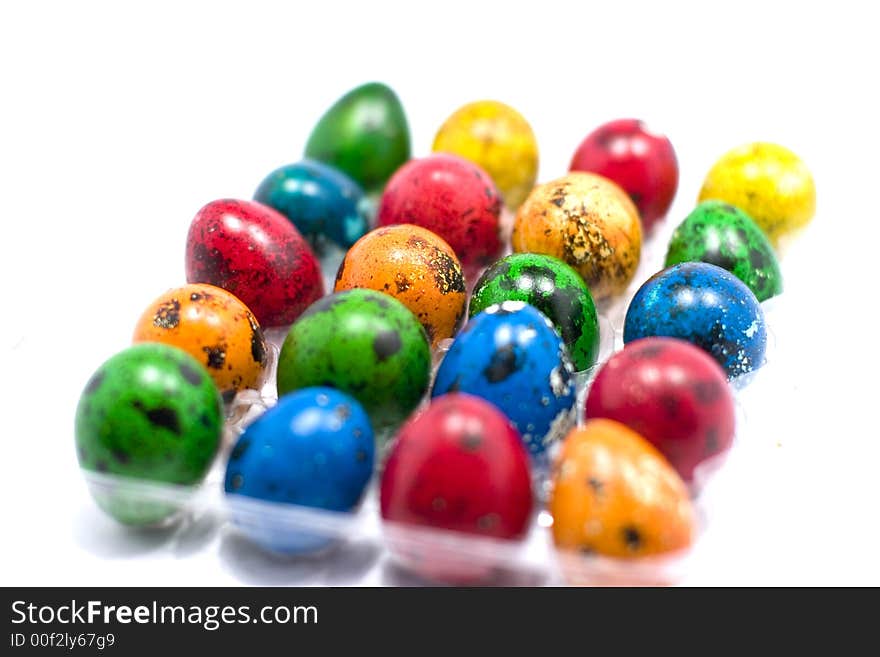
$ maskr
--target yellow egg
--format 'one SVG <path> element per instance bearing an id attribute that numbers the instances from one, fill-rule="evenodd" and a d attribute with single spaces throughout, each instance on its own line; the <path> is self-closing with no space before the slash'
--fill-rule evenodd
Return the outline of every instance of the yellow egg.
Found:
<path id="1" fill-rule="evenodd" d="M 507 206 L 515 210 L 528 195 L 535 183 L 538 167 L 538 149 L 535 136 L 528 122 L 512 107 L 496 101 L 484 100 L 465 105 L 452 114 L 440 128 L 434 140 L 433 151 L 452 153 L 471 161 L 485 170 L 496 184 Z"/>
<path id="2" fill-rule="evenodd" d="M 709 171 L 699 195 L 699 201 L 712 199 L 724 201 L 741 209 L 754 219 L 776 246 L 781 238 L 793 234 L 808 223 L 815 213 L 816 193 L 812 175 L 801 159 L 787 148 L 772 143 L 756 142 L 733 149 L 720 158 Z"/>

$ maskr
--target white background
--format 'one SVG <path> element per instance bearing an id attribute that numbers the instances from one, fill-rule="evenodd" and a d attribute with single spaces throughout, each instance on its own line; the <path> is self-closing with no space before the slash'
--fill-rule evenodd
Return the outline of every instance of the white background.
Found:
<path id="1" fill-rule="evenodd" d="M 772 139 L 802 155 L 818 181 L 818 211 L 812 226 L 785 254 L 786 295 L 775 318 L 776 358 L 746 394 L 750 430 L 712 487 L 710 520 L 684 582 L 694 584 L 878 584 L 878 346 L 877 227 L 880 207 L 876 23 L 860 3 L 723 3 L 528 2 L 524 3 L 160 3 L 3 3 L 0 13 L 0 255 L 2 304 L 0 378 L 2 382 L 0 584 L 128 584 L 346 583 L 345 571 L 324 579 L 292 569 L 230 559 L 222 535 L 183 546 L 123 533 L 94 509 L 76 467 L 71 428 L 80 388 L 100 362 L 128 344 L 134 323 L 149 300 L 182 281 L 185 231 L 198 208 L 215 197 L 249 197 L 264 175 L 276 166 L 298 159 L 313 123 L 338 96 L 362 82 L 377 79 L 392 85 L 404 102 L 412 129 L 414 155 L 427 154 L 436 128 L 458 105 L 480 98 L 499 98 L 522 111 L 540 140 L 542 181 L 562 175 L 579 140 L 601 121 L 637 115 L 669 135 L 678 151 L 682 182 L 668 222 L 679 222 L 693 206 L 703 176 L 716 157 L 741 142 Z M 374 568 L 368 583 L 395 583 Z"/>

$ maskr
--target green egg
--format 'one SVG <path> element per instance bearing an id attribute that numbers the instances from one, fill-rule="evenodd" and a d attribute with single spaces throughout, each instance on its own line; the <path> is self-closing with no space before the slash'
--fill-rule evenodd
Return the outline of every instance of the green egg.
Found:
<path id="1" fill-rule="evenodd" d="M 731 272 L 750 288 L 760 302 L 782 293 L 782 277 L 774 250 L 764 233 L 746 213 L 734 206 L 721 201 L 709 200 L 699 204 L 674 231 L 669 244 L 665 262 L 665 268 L 682 262 L 699 261 L 713 264 Z"/>
<path id="2" fill-rule="evenodd" d="M 594 301 L 586 284 L 578 273 L 563 261 L 551 256 L 528 253 L 518 253 L 504 257 L 488 267 L 475 285 L 468 312 L 471 317 L 491 306 L 506 301 L 523 301 L 533 306 L 549 318 L 561 335 L 574 365 L 577 370 L 586 370 L 596 363 L 599 345 L 599 328 Z"/>
<path id="3" fill-rule="evenodd" d="M 338 100 L 321 118 L 312 131 L 306 146 L 305 155 L 340 169 L 360 184 L 368 194 L 379 192 L 393 173 L 410 158 L 410 132 L 403 108 L 396 94 L 386 85 L 374 82 L 357 87 Z"/>
<path id="4" fill-rule="evenodd" d="M 195 484 L 204 477 L 219 447 L 223 423 L 222 403 L 218 390 L 207 372 L 197 360 L 178 348 L 156 343 L 140 343 L 116 354 L 99 367 L 85 386 L 78 404 L 75 421 L 75 439 L 79 465 L 85 470 L 122 477 L 181 485 Z M 123 486 L 92 485 L 92 493 L 101 508 L 122 523 L 136 525 L 151 525 L 163 521 L 178 509 L 174 504 L 148 500 Z"/>
<path id="5" fill-rule="evenodd" d="M 347 392 L 358 400 L 368 413 L 376 433 L 386 435 L 389 429 L 396 427 L 416 408 L 428 387 L 431 361 L 430 348 L 423 328 L 415 316 L 395 298 L 369 289 L 353 289 L 324 297 L 311 305 L 290 328 L 280 352 L 277 373 L 278 395 L 310 386 L 328 386 Z"/>

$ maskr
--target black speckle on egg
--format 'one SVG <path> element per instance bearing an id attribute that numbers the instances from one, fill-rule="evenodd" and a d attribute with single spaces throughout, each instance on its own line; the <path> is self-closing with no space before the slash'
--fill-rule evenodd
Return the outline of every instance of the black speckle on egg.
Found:
<path id="1" fill-rule="evenodd" d="M 181 374 L 187 382 L 194 386 L 200 385 L 202 382 L 203 376 L 201 372 L 187 363 L 179 363 L 179 370 Z"/>
<path id="2" fill-rule="evenodd" d="M 642 546 L 643 540 L 640 531 L 634 525 L 627 525 L 621 529 L 621 536 L 624 543 L 629 550 L 634 552 L 639 550 Z"/>
<path id="3" fill-rule="evenodd" d="M 373 350 L 378 361 L 382 362 L 393 356 L 401 350 L 402 342 L 399 333 L 395 330 L 385 330 L 378 333 L 373 340 Z"/>
<path id="4" fill-rule="evenodd" d="M 161 304 L 154 315 L 153 322 L 154 326 L 165 329 L 171 329 L 179 326 L 180 304 L 176 299 Z"/>
<path id="5" fill-rule="evenodd" d="M 225 363 L 226 353 L 226 345 L 205 346 L 201 349 L 207 354 L 207 366 L 213 369 L 222 369 Z"/>
<path id="6" fill-rule="evenodd" d="M 503 381 L 519 369 L 522 365 L 513 345 L 506 345 L 499 348 L 493 353 L 489 364 L 483 371 L 484 377 L 491 383 L 497 383 Z"/>

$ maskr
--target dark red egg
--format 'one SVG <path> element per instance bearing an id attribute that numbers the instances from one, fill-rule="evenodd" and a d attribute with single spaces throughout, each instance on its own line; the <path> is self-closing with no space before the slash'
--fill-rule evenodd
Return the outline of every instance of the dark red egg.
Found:
<path id="1" fill-rule="evenodd" d="M 439 235 L 452 247 L 465 269 L 465 273 L 472 276 L 479 268 L 489 264 L 500 256 L 502 245 L 499 233 L 499 218 L 502 205 L 501 197 L 491 178 L 478 166 L 460 157 L 448 154 L 435 154 L 425 158 L 409 161 L 396 172 L 387 185 L 379 203 L 377 221 L 380 226 L 409 223 L 423 227 Z"/>
<path id="2" fill-rule="evenodd" d="M 582 142 L 575 153 L 570 166 L 570 171 L 586 171 L 601 175 L 615 182 L 627 192 L 639 210 L 644 229 L 648 230 L 669 211 L 677 189 L 679 173 L 676 155 L 671 143 L 667 137 L 649 130 L 643 122 L 635 119 L 622 119 L 605 123 L 588 135 Z"/>
<path id="3" fill-rule="evenodd" d="M 402 428 L 385 465 L 381 483 L 381 511 L 383 519 L 395 524 L 433 528 L 498 539 L 515 539 L 523 536 L 531 518 L 533 503 L 528 456 L 518 432 L 499 410 L 484 400 L 462 393 L 452 393 L 437 398 L 422 412 L 409 420 Z M 411 567 L 429 578 L 464 581 L 484 576 L 492 570 L 490 561 L 474 558 L 464 564 L 452 554 L 445 553 L 438 544 L 414 555 L 413 544 L 403 545 L 392 536 L 389 542 Z"/>
<path id="4" fill-rule="evenodd" d="M 198 212 L 189 229 L 186 250 L 186 275 L 188 283 L 208 283 L 225 289 L 240 299 L 254 314 L 261 325 L 267 327 L 290 324 L 314 301 L 324 294 L 324 286 L 318 261 L 305 240 L 289 220 L 271 208 L 256 202 L 224 199 L 210 202 Z"/>
<path id="5" fill-rule="evenodd" d="M 724 372 L 714 359 L 702 350 L 682 340 L 662 337 L 648 337 L 631 342 L 606 362 L 595 377 L 588 394 L 585 412 L 587 418 L 608 418 L 625 424 L 655 445 L 686 482 L 694 483 L 694 469 L 706 460 L 726 452 L 732 444 L 735 430 L 735 411 L 733 397 Z"/>

